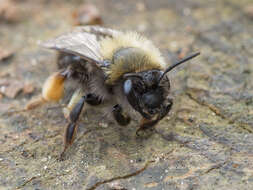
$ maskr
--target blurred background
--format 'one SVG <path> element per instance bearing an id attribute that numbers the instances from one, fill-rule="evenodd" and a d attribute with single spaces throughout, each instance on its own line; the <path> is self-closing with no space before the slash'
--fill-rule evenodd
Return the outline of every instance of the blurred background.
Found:
<path id="1" fill-rule="evenodd" d="M 0 0 L 0 189 L 125 189 L 129 190 L 154 189 L 253 189 L 253 148 L 253 64 L 253 0 L 155 0 L 128 0 L 81 0 Z M 123 128 L 113 123 L 102 121 L 100 112 L 88 111 L 81 120 L 78 136 L 65 161 L 58 161 L 58 156 L 61 151 L 63 141 L 62 137 L 66 121 L 58 104 L 49 105 L 27 112 L 10 112 L 23 109 L 26 103 L 40 94 L 43 83 L 50 74 L 56 70 L 56 53 L 39 47 L 38 42 L 44 41 L 71 30 L 75 26 L 96 24 L 116 29 L 137 31 L 149 38 L 161 50 L 169 64 L 199 50 L 200 56 L 179 68 L 171 75 L 173 96 L 175 104 L 170 115 L 156 126 L 157 131 L 147 137 L 135 138 L 135 132 L 138 124 L 135 120 L 131 125 Z"/>

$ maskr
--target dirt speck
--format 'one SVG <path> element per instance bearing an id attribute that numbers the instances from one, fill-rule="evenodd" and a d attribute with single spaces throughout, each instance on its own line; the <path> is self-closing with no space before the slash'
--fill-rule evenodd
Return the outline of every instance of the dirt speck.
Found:
<path id="1" fill-rule="evenodd" d="M 73 16 L 75 24 L 78 25 L 89 25 L 102 24 L 102 19 L 100 13 L 100 12 L 97 7 L 93 4 L 82 4 L 78 9 L 73 12 Z"/>

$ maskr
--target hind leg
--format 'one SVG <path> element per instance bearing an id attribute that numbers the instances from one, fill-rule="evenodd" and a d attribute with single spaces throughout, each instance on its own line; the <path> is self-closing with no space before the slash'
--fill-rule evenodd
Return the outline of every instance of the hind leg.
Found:
<path id="1" fill-rule="evenodd" d="M 66 80 L 68 72 L 68 70 L 63 71 L 65 72 L 57 72 L 48 77 L 43 86 L 42 91 L 42 96 L 35 100 L 33 100 L 26 105 L 26 110 L 34 109 L 35 108 L 42 105 L 47 102 L 56 102 L 60 100 L 63 96 L 64 88 L 64 81 Z"/>
<path id="2" fill-rule="evenodd" d="M 65 118 L 68 119 L 69 117 L 70 112 L 83 96 L 84 92 L 80 89 L 79 89 L 75 91 L 70 100 L 67 106 L 63 108 L 63 113 Z M 85 102 L 90 105 L 95 106 L 101 104 L 101 99 L 100 99 L 95 95 L 91 93 L 89 93 L 86 95 L 86 99 Z"/>
<path id="3" fill-rule="evenodd" d="M 82 92 L 79 90 L 77 90 L 73 95 L 67 107 L 67 114 L 69 122 L 65 129 L 64 142 L 64 148 L 62 154 L 61 152 L 61 157 L 63 156 L 66 150 L 69 146 L 71 146 L 74 141 L 76 135 L 77 127 L 78 126 L 77 123 L 82 110 L 84 106 L 84 103 L 95 106 L 100 104 L 103 102 L 95 95 L 90 93 L 84 96 L 82 96 Z"/>
<path id="4" fill-rule="evenodd" d="M 84 93 L 83 93 L 81 89 L 79 89 L 75 91 L 72 96 L 67 106 L 63 108 L 63 113 L 65 118 L 68 119 L 69 117 L 69 115 L 71 111 L 74 107 L 79 101 L 82 97 Z"/>
<path id="5" fill-rule="evenodd" d="M 82 110 L 83 109 L 86 98 L 85 96 L 82 96 L 78 101 L 72 108 L 68 115 L 68 119 L 69 121 L 66 127 L 65 126 L 64 143 L 64 148 L 62 154 L 61 152 L 61 156 L 63 155 L 66 150 L 73 142 L 76 135 L 77 127 L 77 122 Z M 73 98 L 70 100 L 74 101 Z M 78 97 L 73 97 L 76 98 Z"/>

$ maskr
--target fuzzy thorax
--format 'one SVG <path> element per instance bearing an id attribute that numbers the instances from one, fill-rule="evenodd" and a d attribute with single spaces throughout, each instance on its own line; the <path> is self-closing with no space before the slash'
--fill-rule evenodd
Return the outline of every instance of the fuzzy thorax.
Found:
<path id="1" fill-rule="evenodd" d="M 105 60 L 109 60 L 113 62 L 112 63 L 107 71 L 106 71 L 109 77 L 107 80 L 107 83 L 113 83 L 119 79 L 123 74 L 131 72 L 139 72 L 147 70 L 156 69 L 161 70 L 165 69 L 166 65 L 164 60 L 159 50 L 149 40 L 135 32 L 128 32 L 124 33 L 119 33 L 112 38 L 106 38 L 101 41 L 101 51 Z M 120 51 L 125 49 L 127 51 L 119 53 Z"/>

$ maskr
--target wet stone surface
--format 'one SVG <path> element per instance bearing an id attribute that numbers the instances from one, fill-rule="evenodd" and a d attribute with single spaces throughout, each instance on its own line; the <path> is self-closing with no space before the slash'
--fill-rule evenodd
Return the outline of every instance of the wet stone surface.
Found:
<path id="1" fill-rule="evenodd" d="M 201 51 L 201 56 L 184 65 L 171 74 L 174 103 L 172 113 L 157 125 L 154 132 L 142 137 L 136 137 L 137 121 L 133 121 L 129 126 L 121 127 L 113 122 L 103 119 L 100 111 L 88 110 L 84 112 L 80 121 L 76 140 L 63 161 L 58 160 L 63 144 L 63 135 L 66 122 L 59 104 L 46 105 L 32 111 L 7 114 L 7 112 L 22 109 L 26 103 L 40 94 L 42 85 L 46 77 L 56 70 L 55 52 L 44 50 L 38 47 L 37 42 L 45 40 L 67 31 L 75 24 L 72 13 L 84 2 L 76 1 L 48 1 L 44 0 L 34 1 L 19 1 L 9 0 L 8 8 L 16 22 L 0 16 L 0 48 L 13 53 L 10 59 L 1 60 L 0 68 L 0 144 L 0 189 L 59 189 L 140 190 L 144 189 L 157 190 L 167 189 L 174 190 L 241 189 L 253 189 L 253 63 L 253 29 L 251 9 L 252 0 L 227 0 L 213 1 L 191 0 L 169 1 L 158 0 L 136 1 L 107 1 L 95 0 L 91 2 L 97 7 L 105 26 L 120 29 L 136 30 L 146 35 L 162 50 L 169 63 L 194 51 Z M 9 87 L 3 82 L 7 80 L 12 85 L 13 81 L 19 83 L 19 92 L 15 91 L 8 96 L 1 91 Z M 27 94 L 27 83 L 32 87 Z M 31 10 L 28 15 L 26 9 Z"/>

